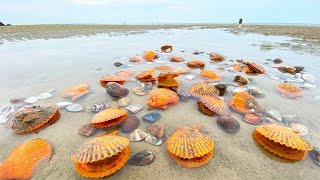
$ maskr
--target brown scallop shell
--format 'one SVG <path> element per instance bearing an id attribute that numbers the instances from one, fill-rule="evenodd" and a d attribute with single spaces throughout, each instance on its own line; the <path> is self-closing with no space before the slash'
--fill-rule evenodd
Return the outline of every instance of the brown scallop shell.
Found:
<path id="1" fill-rule="evenodd" d="M 182 57 L 178 56 L 171 56 L 173 57 L 169 57 L 169 60 L 172 62 L 183 62 L 186 60 Z"/>
<path id="2" fill-rule="evenodd" d="M 146 60 L 146 61 L 150 61 L 151 63 L 155 58 L 156 60 L 156 52 L 152 50 L 145 52 L 142 56 L 142 58 Z"/>
<path id="3" fill-rule="evenodd" d="M 225 60 L 225 58 L 223 56 L 216 53 L 211 52 L 209 55 L 211 60 L 217 62 L 221 62 Z"/>
<path id="4" fill-rule="evenodd" d="M 204 61 L 202 60 L 191 60 L 187 62 L 187 66 L 191 68 L 204 67 L 205 65 Z"/>
<path id="5" fill-rule="evenodd" d="M 12 129 L 13 129 L 15 133 L 20 134 L 25 134 L 34 132 L 39 131 L 53 124 L 57 121 L 58 121 L 61 115 L 60 114 L 59 108 L 56 106 L 50 106 L 46 107 L 42 106 L 32 106 L 30 107 L 26 107 L 18 111 L 15 115 L 13 121 Z"/>
<path id="6" fill-rule="evenodd" d="M 225 103 L 224 101 L 218 98 L 214 97 L 202 96 L 200 99 L 201 103 L 203 103 L 205 107 L 206 107 L 212 112 L 215 114 L 222 115 L 230 115 L 229 108 Z"/>
<path id="7" fill-rule="evenodd" d="M 72 100 L 76 100 L 81 97 L 88 93 L 89 93 L 89 86 L 86 84 L 78 84 L 80 85 L 73 86 L 66 89 L 61 93 L 61 96 L 65 98 L 70 98 Z"/>
<path id="8" fill-rule="evenodd" d="M 167 109 L 168 107 L 169 106 L 177 104 L 179 102 L 179 98 L 177 94 L 175 92 L 168 89 L 162 88 L 158 88 L 151 90 L 148 95 L 149 99 L 146 103 L 149 106 L 155 107 L 163 109 Z"/>
<path id="9" fill-rule="evenodd" d="M 277 85 L 276 86 L 276 90 L 280 92 L 282 96 L 289 98 L 294 98 L 301 97 L 303 96 L 303 92 L 302 91 L 299 87 L 294 85 L 289 82 L 285 82 L 281 83 Z"/>
<path id="10" fill-rule="evenodd" d="M 253 71 L 246 65 L 242 63 L 240 64 L 239 62 L 238 64 L 234 64 L 233 67 L 235 71 L 240 72 L 253 73 Z"/>
<path id="11" fill-rule="evenodd" d="M 207 78 L 213 81 L 219 81 L 221 80 L 221 76 L 213 71 L 211 70 L 202 70 L 200 73 L 202 77 Z"/>
<path id="12" fill-rule="evenodd" d="M 200 101 L 199 100 L 197 104 L 198 106 L 198 111 L 204 114 L 205 115 L 209 116 L 213 116 L 216 114 L 209 109 Z"/>
<path id="13" fill-rule="evenodd" d="M 190 91 L 190 94 L 195 97 L 199 98 L 203 96 L 215 97 L 219 95 L 220 92 L 219 91 L 216 87 L 207 83 L 199 83 L 194 85 L 193 85 Z"/>
<path id="14" fill-rule="evenodd" d="M 111 108 L 98 112 L 100 113 L 95 114 L 93 118 L 91 120 L 91 125 L 96 128 L 103 128 L 112 126 L 120 124 L 122 121 L 126 120 L 128 116 L 128 112 L 125 110 L 117 108 Z"/>
<path id="15" fill-rule="evenodd" d="M 106 87 L 107 83 L 111 82 L 115 82 L 122 85 L 125 83 L 125 78 L 121 77 L 122 76 L 110 75 L 107 75 L 103 76 L 100 80 L 100 82 L 101 86 Z"/>
<path id="16" fill-rule="evenodd" d="M 255 73 L 260 74 L 264 74 L 265 72 L 265 70 L 261 65 L 251 62 L 248 61 L 244 63 L 252 70 L 250 71 L 253 71 Z"/>
<path id="17" fill-rule="evenodd" d="M 173 51 L 173 46 L 169 45 L 165 45 L 161 47 L 161 51 L 165 53 L 169 53 Z"/>
<path id="18" fill-rule="evenodd" d="M 158 138 L 160 138 L 164 136 L 164 126 L 159 124 L 153 124 L 151 125 L 147 128 L 149 133 L 154 136 Z"/>

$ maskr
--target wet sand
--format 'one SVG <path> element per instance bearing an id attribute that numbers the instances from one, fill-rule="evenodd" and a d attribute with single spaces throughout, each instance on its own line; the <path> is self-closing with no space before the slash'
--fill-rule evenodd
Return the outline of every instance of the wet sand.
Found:
<path id="1" fill-rule="evenodd" d="M 35 105 L 47 105 L 66 100 L 60 97 L 60 92 L 65 88 L 80 83 L 86 83 L 90 85 L 91 93 L 75 102 L 87 107 L 95 103 L 106 102 L 112 106 L 117 105 L 105 92 L 104 88 L 100 87 L 98 80 L 102 75 L 116 72 L 119 68 L 114 67 L 113 63 L 117 61 L 127 64 L 130 56 L 148 49 L 157 49 L 166 42 L 174 45 L 175 49 L 173 54 L 184 56 L 187 60 L 194 59 L 203 59 L 207 64 L 206 69 L 214 70 L 219 67 L 230 67 L 221 63 L 211 63 L 207 55 L 191 55 L 192 49 L 197 48 L 204 51 L 215 50 L 227 56 L 227 61 L 237 58 L 249 58 L 263 65 L 268 73 L 281 74 L 275 69 L 263 64 L 265 58 L 272 58 L 282 55 L 287 63 L 295 65 L 300 63 L 299 59 L 303 58 L 311 64 L 305 64 L 309 73 L 316 74 L 320 65 L 311 63 L 319 63 L 319 56 L 297 54 L 293 51 L 275 49 L 269 52 L 261 51 L 255 47 L 251 47 L 250 43 L 244 44 L 248 41 L 240 36 L 233 37 L 236 41 L 227 41 L 234 35 L 206 29 L 187 31 L 180 30 L 172 31 L 154 31 L 143 34 L 133 34 L 126 36 L 121 35 L 113 36 L 89 37 L 85 39 L 76 38 L 72 39 L 44 41 L 39 40 L 27 42 L 11 43 L 0 46 L 0 58 L 11 62 L 2 64 L 1 72 L 6 74 L 0 78 L 6 86 L 0 91 L 3 95 L 0 99 L 1 104 L 7 103 L 9 98 L 15 96 L 28 96 L 40 94 L 52 88 L 58 89 L 50 99 L 38 101 Z M 144 167 L 126 165 L 118 172 L 106 179 L 242 179 L 316 179 L 320 176 L 319 167 L 308 157 L 298 162 L 292 162 L 276 156 L 268 152 L 255 143 L 251 135 L 255 126 L 242 121 L 242 116 L 232 111 L 232 116 L 239 122 L 241 127 L 239 132 L 235 134 L 227 134 L 217 126 L 216 121 L 217 117 L 208 117 L 197 111 L 196 101 L 191 99 L 187 102 L 182 102 L 165 110 L 152 109 L 161 113 L 162 117 L 158 122 L 165 125 L 166 138 L 175 132 L 175 128 L 198 124 L 202 125 L 204 132 L 214 139 L 215 145 L 214 158 L 206 165 L 196 169 L 189 169 L 178 165 L 168 157 L 164 143 L 160 146 L 154 146 L 144 142 L 130 143 L 132 155 L 142 150 L 149 149 L 153 151 L 156 157 L 153 163 Z M 79 176 L 73 169 L 73 163 L 70 158 L 72 152 L 91 138 L 78 135 L 78 129 L 84 124 L 88 123 L 94 114 L 86 111 L 78 113 L 73 113 L 62 110 L 60 120 L 53 125 L 39 132 L 39 134 L 17 135 L 10 130 L 0 127 L 0 163 L 4 160 L 14 147 L 27 140 L 35 138 L 42 138 L 48 141 L 53 147 L 53 155 L 50 163 L 44 162 L 36 169 L 33 179 L 86 179 Z M 319 147 L 320 141 L 319 101 L 315 102 L 312 96 L 320 94 L 319 88 L 304 91 L 306 97 L 296 100 L 288 99 L 281 96 L 273 87 L 280 81 L 271 80 L 267 75 L 251 77 L 256 80 L 250 85 L 260 87 L 266 96 L 256 99 L 267 108 L 273 108 L 284 114 L 298 114 L 299 122 L 309 128 L 309 134 L 304 138 Z M 140 129 L 145 130 L 149 123 L 144 122 L 141 117 L 148 112 L 146 102 L 147 96 L 137 96 L 130 90 L 129 97 L 133 98 L 132 104 L 142 104 L 144 109 L 135 115 L 140 118 Z M 159 61 L 152 64 L 139 64 L 129 68 L 139 72 L 147 68 L 165 64 L 170 64 L 176 67 L 186 67 L 185 63 L 175 64 L 168 61 L 169 54 L 161 53 Z M 178 79 L 181 85 L 181 89 L 189 90 L 193 83 L 204 81 L 199 74 L 200 70 L 193 70 L 190 74 L 196 75 L 196 79 L 192 81 L 185 80 L 185 75 L 181 75 Z M 222 71 L 224 82 L 230 83 L 234 75 L 243 73 L 230 73 L 226 71 Z M 229 102 L 232 95 L 231 92 L 234 87 L 230 84 L 228 92 L 225 96 L 225 101 Z M 134 82 L 128 82 L 124 85 L 131 90 L 140 83 Z M 34 66 L 25 67 L 24 60 L 28 59 Z M 262 37 L 248 37 L 254 41 Z M 186 53 L 180 53 L 179 49 L 185 49 Z M 212 34 L 217 34 L 215 38 L 209 39 Z M 101 71 L 96 70 L 96 67 L 102 67 Z M 95 136 L 104 132 L 100 131 Z M 226 37 L 220 40 L 221 36 Z M 223 40 L 227 44 L 222 44 Z M 242 48 L 246 49 L 245 53 Z M 239 45 L 235 43 L 239 41 Z"/>

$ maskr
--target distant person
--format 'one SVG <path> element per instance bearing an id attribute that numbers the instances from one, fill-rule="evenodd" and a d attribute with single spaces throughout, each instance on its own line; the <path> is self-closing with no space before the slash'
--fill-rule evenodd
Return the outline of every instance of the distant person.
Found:
<path id="1" fill-rule="evenodd" d="M 238 29 L 241 29 L 242 25 L 242 18 L 240 18 L 239 21 Z"/>

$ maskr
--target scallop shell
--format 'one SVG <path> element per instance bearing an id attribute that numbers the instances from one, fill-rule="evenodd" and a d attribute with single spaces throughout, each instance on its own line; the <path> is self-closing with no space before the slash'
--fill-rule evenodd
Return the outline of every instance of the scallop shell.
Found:
<path id="1" fill-rule="evenodd" d="M 261 118 L 256 115 L 252 114 L 245 114 L 243 119 L 245 122 L 249 122 L 247 123 L 258 125 L 256 124 L 261 124 L 263 121 Z"/>
<path id="2" fill-rule="evenodd" d="M 230 103 L 232 108 L 236 111 L 240 113 L 249 114 L 254 112 L 258 112 L 259 111 L 261 107 L 260 106 L 254 97 L 249 94 L 245 92 L 238 92 L 237 94 L 236 92 L 232 98 Z"/>
<path id="3" fill-rule="evenodd" d="M 191 68 L 202 67 L 206 66 L 205 65 L 204 61 L 200 60 L 192 60 L 187 62 L 187 66 Z"/>
<path id="4" fill-rule="evenodd" d="M 140 78 L 144 78 L 148 76 L 152 76 L 152 74 L 157 70 L 153 69 L 149 69 L 149 70 L 144 71 L 137 75 L 137 78 L 142 79 Z"/>
<path id="5" fill-rule="evenodd" d="M 171 56 L 173 57 L 169 57 L 169 60 L 172 62 L 182 62 L 186 60 L 182 57 L 176 56 Z"/>
<path id="6" fill-rule="evenodd" d="M 89 94 L 89 86 L 86 84 L 78 84 L 80 85 L 73 86 L 66 89 L 61 93 L 61 96 L 65 98 L 70 98 L 72 100 L 76 100 L 81 97 L 87 94 L 88 92 Z"/>
<path id="7" fill-rule="evenodd" d="M 285 82 L 281 83 L 277 85 L 276 86 L 276 90 L 280 92 L 282 96 L 289 98 L 293 98 L 302 97 L 303 95 L 303 94 L 302 90 L 298 87 L 294 85 L 289 82 Z"/>
<path id="8" fill-rule="evenodd" d="M 217 62 L 221 62 L 225 60 L 225 58 L 223 56 L 216 53 L 213 53 L 213 52 L 209 54 L 211 60 Z"/>
<path id="9" fill-rule="evenodd" d="M 138 118 L 135 116 L 129 116 L 126 120 L 121 123 L 121 130 L 126 133 L 131 133 L 133 131 L 139 126 L 140 122 L 139 118 Z"/>
<path id="10" fill-rule="evenodd" d="M 125 83 L 125 78 L 121 77 L 122 76 L 110 75 L 107 75 L 103 76 L 100 80 L 100 82 L 101 86 L 106 87 L 107 83 L 111 82 L 115 82 L 122 85 Z"/>
<path id="11" fill-rule="evenodd" d="M 171 66 L 165 65 L 160 66 L 156 67 L 156 70 L 161 71 L 172 71 L 175 69 Z"/>
<path id="12" fill-rule="evenodd" d="M 128 135 L 129 142 L 130 141 L 135 142 L 140 141 L 144 139 L 148 136 L 147 133 L 146 133 L 140 129 L 137 129 L 135 130 Z"/>
<path id="13" fill-rule="evenodd" d="M 130 104 L 132 100 L 131 99 L 127 97 L 124 97 L 118 100 L 119 107 L 120 106 L 124 107 L 129 105 Z"/>
<path id="14" fill-rule="evenodd" d="M 156 60 L 156 52 L 152 50 L 145 52 L 142 56 L 143 60 L 144 58 L 145 60 L 150 62 L 154 60 L 155 58 Z"/>
<path id="15" fill-rule="evenodd" d="M 15 133 L 20 134 L 25 134 L 41 130 L 55 123 L 60 117 L 60 112 L 57 106 L 50 106 L 46 107 L 38 106 L 34 106 L 30 107 L 26 107 L 18 111 L 15 115 L 13 121 L 12 129 L 13 129 Z"/>
<path id="16" fill-rule="evenodd" d="M 32 96 L 24 100 L 25 103 L 32 104 L 38 101 L 38 98 L 34 96 Z"/>
<path id="17" fill-rule="evenodd" d="M 171 159 L 172 159 L 179 164 L 186 167 L 191 168 L 196 168 L 204 165 L 208 163 L 213 157 L 213 151 L 212 151 L 207 154 L 199 158 L 195 158 L 189 159 L 181 158 L 169 152 L 168 153 Z"/>
<path id="18" fill-rule="evenodd" d="M 154 136 L 158 138 L 160 138 L 164 136 L 164 126 L 163 126 L 159 124 L 153 124 L 151 125 L 147 128 L 149 133 Z"/>
<path id="19" fill-rule="evenodd" d="M 190 94 L 195 97 L 199 98 L 203 96 L 213 97 L 217 97 L 219 94 L 220 93 L 218 89 L 214 86 L 207 83 L 200 83 L 193 85 L 190 91 Z"/>
<path id="20" fill-rule="evenodd" d="M 214 72 L 215 71 L 209 70 L 204 70 L 200 72 L 200 73 L 202 77 L 207 78 L 213 81 L 219 81 L 221 80 L 221 76 Z"/>
<path id="21" fill-rule="evenodd" d="M 162 139 L 160 138 L 154 137 L 156 136 L 148 135 L 144 140 L 149 143 L 153 145 L 158 146 L 162 144 Z"/>
<path id="22" fill-rule="evenodd" d="M 246 65 L 255 73 L 260 74 L 264 74 L 265 73 L 265 69 L 260 65 L 252 62 L 245 62 Z"/>
<path id="23" fill-rule="evenodd" d="M 93 118 L 91 120 L 91 125 L 96 128 L 103 128 L 112 126 L 120 124 L 122 121 L 126 120 L 128 116 L 128 112 L 126 110 L 115 108 L 111 108 L 98 112 L 100 113 L 95 114 Z"/>
<path id="24" fill-rule="evenodd" d="M 270 124 L 272 125 L 267 125 L 256 127 L 255 132 L 254 130 L 253 136 L 258 142 L 260 144 L 265 148 L 271 152 L 281 157 L 294 160 L 299 160 L 303 158 L 304 158 L 308 151 L 312 150 L 313 146 L 311 145 L 306 141 L 300 138 L 298 134 L 291 129 L 288 128 L 280 125 Z"/>
<path id="25" fill-rule="evenodd" d="M 218 98 L 214 97 L 202 96 L 200 99 L 201 103 L 203 103 L 205 107 L 206 107 L 211 111 L 216 114 L 221 115 L 230 115 L 229 108 L 225 103 L 224 101 Z"/>
<path id="26" fill-rule="evenodd" d="M 220 116 L 217 120 L 217 124 L 225 131 L 229 133 L 235 133 L 239 131 L 240 127 L 240 125 L 238 121 L 233 118 L 229 116 Z"/>
<path id="27" fill-rule="evenodd" d="M 199 100 L 197 104 L 198 106 L 198 111 L 204 114 L 205 115 L 209 116 L 213 116 L 216 114 L 209 109 L 200 101 Z"/>
<path id="28" fill-rule="evenodd" d="M 55 104 L 57 105 L 55 106 L 59 106 L 58 107 L 63 109 L 70 105 L 74 104 L 70 102 L 59 102 Z"/>
<path id="29" fill-rule="evenodd" d="M 0 179 L 31 179 L 34 173 L 36 165 L 44 159 L 50 159 L 52 154 L 52 150 L 51 146 L 47 141 L 40 139 L 33 139 L 25 142 L 14 148 L 14 149 L 9 155 L 7 159 L 2 163 L 0 163 Z"/>
<path id="30" fill-rule="evenodd" d="M 134 56 L 130 58 L 129 61 L 132 62 L 138 63 L 142 61 L 143 59 L 139 57 Z"/>
<path id="31" fill-rule="evenodd" d="M 128 164 L 138 166 L 143 166 L 148 165 L 152 163 L 154 161 L 155 157 L 154 153 L 150 150 L 144 150 L 142 151 L 141 151 L 134 155 L 128 160 Z"/>
<path id="32" fill-rule="evenodd" d="M 173 46 L 169 45 L 165 45 L 161 47 L 161 51 L 165 53 L 169 53 L 173 51 Z"/>
<path id="33" fill-rule="evenodd" d="M 177 104 L 179 102 L 179 98 L 177 94 L 173 91 L 163 88 L 158 88 L 151 90 L 148 96 L 149 96 L 149 100 L 145 103 L 150 106 L 159 108 L 163 109 L 167 109 L 168 107 L 169 106 Z"/>
<path id="34" fill-rule="evenodd" d="M 179 75 L 178 73 L 163 73 L 165 74 L 160 74 L 158 77 L 158 85 L 164 87 L 175 87 L 179 86 L 179 82 L 173 78 L 180 76 Z"/>

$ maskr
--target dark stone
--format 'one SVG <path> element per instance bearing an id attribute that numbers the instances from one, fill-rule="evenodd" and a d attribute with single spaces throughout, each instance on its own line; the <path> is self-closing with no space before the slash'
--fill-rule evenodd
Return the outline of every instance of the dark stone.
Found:
<path id="1" fill-rule="evenodd" d="M 160 119 L 161 115 L 160 113 L 156 112 L 151 112 L 146 114 L 141 118 L 144 120 L 148 122 L 153 123 Z"/>
<path id="2" fill-rule="evenodd" d="M 231 117 L 227 116 L 220 116 L 217 120 L 217 122 L 220 128 L 221 128 L 225 131 L 229 133 L 235 133 L 239 131 L 240 127 L 240 125 L 238 121 Z"/>
<path id="3" fill-rule="evenodd" d="M 0 26 L 4 26 L 6 25 L 1 22 L 0 23 Z"/>
<path id="4" fill-rule="evenodd" d="M 275 64 L 279 64 L 283 63 L 283 60 L 281 58 L 277 58 L 273 60 L 274 65 Z"/>
<path id="5" fill-rule="evenodd" d="M 115 62 L 114 65 L 117 67 L 119 67 L 123 65 L 123 64 L 119 62 Z"/>

